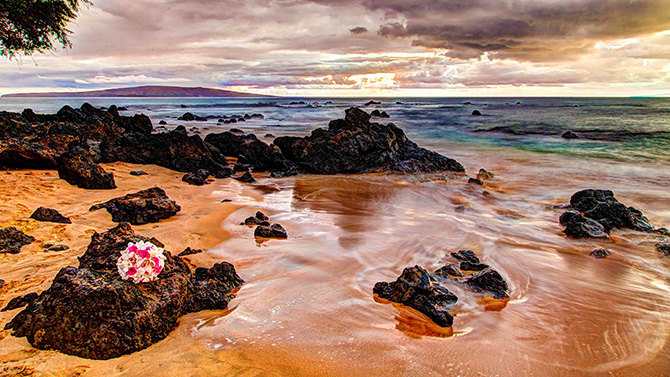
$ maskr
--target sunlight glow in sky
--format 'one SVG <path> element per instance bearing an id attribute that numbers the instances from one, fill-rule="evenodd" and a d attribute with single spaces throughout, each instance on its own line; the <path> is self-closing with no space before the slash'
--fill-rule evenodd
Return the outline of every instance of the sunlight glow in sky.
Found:
<path id="1" fill-rule="evenodd" d="M 301 96 L 599 96 L 670 95 L 670 0 L 347 0 L 132 0 L 94 0 L 94 6 L 83 10 L 78 20 L 71 25 L 73 49 L 21 58 L 21 62 L 0 60 L 0 93 L 35 91 L 77 91 L 141 85 L 205 86 L 267 94 Z"/>

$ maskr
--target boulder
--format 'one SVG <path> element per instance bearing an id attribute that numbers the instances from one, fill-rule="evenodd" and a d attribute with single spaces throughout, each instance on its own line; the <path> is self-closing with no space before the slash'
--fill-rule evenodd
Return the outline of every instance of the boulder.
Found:
<path id="1" fill-rule="evenodd" d="M 331 121 L 327 130 L 321 128 L 314 130 L 310 136 L 302 138 L 294 137 L 277 137 L 273 143 L 278 146 L 284 157 L 294 162 L 300 172 L 319 174 L 362 173 L 380 171 L 391 171 L 409 173 L 445 171 L 464 172 L 463 166 L 454 160 L 419 147 L 407 138 L 401 129 L 392 124 L 384 125 L 370 122 L 370 115 L 359 108 L 351 108 L 346 111 L 345 119 Z"/>
<path id="2" fill-rule="evenodd" d="M 266 226 L 270 226 L 269 220 L 270 219 L 261 212 L 259 211 L 257 212 L 256 212 L 255 216 L 251 216 L 245 219 L 243 225 L 252 226 L 259 225 Z"/>
<path id="3" fill-rule="evenodd" d="M 285 229 L 279 224 L 273 224 L 270 226 L 257 226 L 254 232 L 254 236 L 258 238 L 274 238 L 287 239 L 287 233 Z"/>
<path id="4" fill-rule="evenodd" d="M 21 247 L 29 244 L 35 241 L 35 238 L 26 234 L 14 227 L 10 227 L 8 228 L 0 229 L 0 253 L 16 254 L 20 252 Z"/>
<path id="5" fill-rule="evenodd" d="M 393 282 L 379 282 L 375 284 L 373 291 L 378 297 L 389 301 L 405 305 L 418 311 L 426 315 L 438 325 L 444 327 L 452 327 L 453 323 L 453 317 L 450 311 L 451 307 L 457 302 L 458 298 L 446 288 L 438 284 L 435 276 L 419 266 L 405 268 L 402 274 Z"/>
<path id="6" fill-rule="evenodd" d="M 134 225 L 145 224 L 151 222 L 155 222 L 172 217 L 181 210 L 181 207 L 168 197 L 163 189 L 158 187 L 154 187 L 149 189 L 140 191 L 135 193 L 112 199 L 106 202 L 94 205 L 88 210 L 93 211 L 105 208 L 112 216 L 112 221 L 117 222 L 128 222 Z"/>
<path id="7" fill-rule="evenodd" d="M 107 172 L 95 162 L 91 152 L 79 146 L 74 146 L 57 158 L 57 168 L 60 178 L 65 180 L 69 183 L 85 189 L 112 189 L 117 188 L 112 173 Z"/>
<path id="8" fill-rule="evenodd" d="M 248 170 L 246 173 L 237 177 L 233 177 L 234 179 L 244 183 L 254 183 L 257 181 L 256 180 L 251 174 Z"/>
<path id="9" fill-rule="evenodd" d="M 252 166 L 254 171 L 258 172 L 263 171 L 270 171 L 285 172 L 291 169 L 294 165 L 291 161 L 287 160 L 277 146 L 272 144 L 267 144 L 260 140 L 253 134 L 240 136 L 236 135 L 231 132 L 225 132 L 217 134 L 210 134 L 206 136 L 205 141 L 216 148 L 219 152 L 226 156 L 237 157 L 240 164 L 244 164 Z"/>
<path id="10" fill-rule="evenodd" d="M 483 114 L 478 110 L 473 110 L 471 114 L 473 116 L 480 116 Z"/>
<path id="11" fill-rule="evenodd" d="M 509 299 L 508 290 L 508 286 L 506 282 L 498 272 L 490 268 L 487 268 L 477 273 L 465 281 L 466 285 L 476 292 L 491 293 L 495 299 Z"/>
<path id="12" fill-rule="evenodd" d="M 460 261 L 468 262 L 473 264 L 477 264 L 480 263 L 480 260 L 473 251 L 469 250 L 460 250 L 456 252 L 452 252 L 450 255 L 454 258 Z"/>
<path id="13" fill-rule="evenodd" d="M 69 224 L 71 224 L 71 220 L 58 212 L 57 210 L 43 207 L 40 207 L 29 217 L 38 221 L 51 222 Z"/>
<path id="14" fill-rule="evenodd" d="M 457 264 L 451 263 L 446 265 L 435 271 L 435 275 L 446 278 L 454 278 L 463 277 L 464 275 L 461 271 L 459 265 Z"/>
<path id="15" fill-rule="evenodd" d="M 4 328 L 13 330 L 14 336 L 27 338 L 34 347 L 45 350 L 53 349 L 71 355 L 92 359 L 111 359 L 143 349 L 163 339 L 178 325 L 179 317 L 188 313 L 204 310 L 219 310 L 227 308 L 229 301 L 234 297 L 231 293 L 244 283 L 232 265 L 226 262 L 218 263 L 209 269 L 200 267 L 192 274 L 187 265 L 181 258 L 172 256 L 169 251 L 165 252 L 165 267 L 154 282 L 136 284 L 128 280 L 122 280 L 117 270 L 116 261 L 129 242 L 148 241 L 161 246 L 159 241 L 136 235 L 128 224 L 122 224 L 102 234 L 95 233 L 78 267 L 69 266 L 61 269 L 54 279 L 52 285 L 12 319 Z"/>
<path id="16" fill-rule="evenodd" d="M 579 239 L 580 238 L 603 238 L 608 239 L 609 237 L 608 233 L 609 229 L 604 227 L 602 224 L 594 220 L 582 216 L 579 212 L 570 210 L 564 213 L 560 216 L 559 221 L 564 227 L 565 225 L 564 233 L 568 236 Z"/>

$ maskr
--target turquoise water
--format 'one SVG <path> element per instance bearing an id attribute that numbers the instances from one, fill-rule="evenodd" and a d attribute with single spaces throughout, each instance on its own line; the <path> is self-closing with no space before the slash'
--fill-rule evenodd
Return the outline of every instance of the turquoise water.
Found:
<path id="1" fill-rule="evenodd" d="M 378 98 L 383 104 L 365 107 L 370 111 L 377 107 L 391 114 L 391 119 L 377 119 L 381 122 L 390 121 L 405 129 L 410 137 L 429 140 L 433 142 L 446 141 L 451 143 L 521 149 L 528 151 L 620 160 L 665 163 L 670 162 L 670 99 L 660 98 Z M 168 120 L 169 128 L 182 123 L 188 127 L 209 128 L 204 133 L 228 129 L 232 126 L 278 134 L 304 134 L 318 127 L 326 127 L 329 120 L 341 118 L 345 109 L 351 106 L 362 106 L 369 99 L 355 98 L 251 98 L 245 99 L 203 98 L 0 98 L 0 110 L 19 111 L 27 107 L 39 113 L 53 113 L 64 105 L 79 106 L 85 101 L 97 106 L 108 106 L 112 104 L 128 107 L 126 114 L 142 112 L 150 116 L 156 126 L 159 120 Z M 216 118 L 208 122 L 179 122 L 174 118 L 188 111 L 200 116 L 262 113 L 266 119 L 235 125 L 216 125 Z M 567 129 L 576 132 L 581 139 L 567 140 L 560 137 Z M 483 116 L 471 116 L 473 110 L 480 110 Z M 308 107 L 315 101 L 322 107 Z M 306 104 L 289 105 L 301 101 Z"/>

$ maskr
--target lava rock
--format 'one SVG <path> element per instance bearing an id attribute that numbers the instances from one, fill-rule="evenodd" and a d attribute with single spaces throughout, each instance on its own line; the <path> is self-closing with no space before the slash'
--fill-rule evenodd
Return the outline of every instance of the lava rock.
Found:
<path id="1" fill-rule="evenodd" d="M 670 257 L 670 244 L 668 243 L 658 243 L 656 246 L 657 251 L 664 254 L 664 256 L 669 257 Z"/>
<path id="2" fill-rule="evenodd" d="M 477 175 L 477 179 L 484 181 L 489 179 L 493 179 L 495 176 L 495 174 L 486 170 L 487 169 L 481 168 L 478 173 Z"/>
<path id="3" fill-rule="evenodd" d="M 128 280 L 122 280 L 117 270 L 116 261 L 129 242 L 148 241 L 160 244 L 157 240 L 136 235 L 127 223 L 120 225 L 102 234 L 95 233 L 85 253 L 80 259 L 79 267 L 65 267 L 56 275 L 50 288 L 43 292 L 4 327 L 18 337 L 26 337 L 34 347 L 45 350 L 52 349 L 71 355 L 92 359 L 111 359 L 143 349 L 165 338 L 178 324 L 180 317 L 188 313 L 204 310 L 218 310 L 227 308 L 229 301 L 234 297 L 231 293 L 245 282 L 236 274 L 234 267 L 226 262 L 218 263 L 209 269 L 199 267 L 193 275 L 184 261 L 165 251 L 165 267 L 154 282 L 136 284 Z"/>
<path id="4" fill-rule="evenodd" d="M 478 110 L 473 110 L 471 114 L 473 116 L 480 116 L 483 114 Z"/>
<path id="5" fill-rule="evenodd" d="M 57 168 L 60 178 L 65 180 L 69 183 L 85 189 L 112 189 L 117 188 L 112 173 L 107 172 L 95 162 L 92 154 L 87 150 L 79 146 L 74 146 L 56 159 L 57 163 Z"/>
<path id="6" fill-rule="evenodd" d="M 383 299 L 402 304 L 412 308 L 424 314 L 434 321 L 438 325 L 444 327 L 451 327 L 453 324 L 453 317 L 449 311 L 452 306 L 457 302 L 458 298 L 446 288 L 438 284 L 435 277 L 423 268 L 419 266 L 405 268 L 400 277 L 395 282 L 380 282 L 376 283 L 373 289 L 373 293 Z"/>
<path id="7" fill-rule="evenodd" d="M 0 229 L 0 253 L 16 254 L 20 252 L 21 247 L 29 244 L 35 241 L 35 238 L 26 234 L 14 227 L 10 227 L 8 228 Z"/>
<path id="8" fill-rule="evenodd" d="M 34 292 L 25 295 L 16 297 L 9 301 L 9 303 L 0 311 L 8 311 L 23 307 L 34 301 L 38 296 L 38 294 Z"/>
<path id="9" fill-rule="evenodd" d="M 241 182 L 246 183 L 255 183 L 256 181 L 256 179 L 252 176 L 250 172 L 247 171 L 247 172 L 240 176 L 233 178 Z"/>
<path id="10" fill-rule="evenodd" d="M 562 138 L 569 139 L 578 139 L 579 137 L 577 134 L 570 130 L 566 131 L 561 135 Z"/>
<path id="11" fill-rule="evenodd" d="M 188 246 L 185 250 L 178 254 L 178 257 L 181 257 L 196 254 L 201 253 L 204 251 L 200 249 L 193 249 L 189 247 Z"/>
<path id="12" fill-rule="evenodd" d="M 151 222 L 156 222 L 173 216 L 182 209 L 181 207 L 168 197 L 163 189 L 156 187 L 126 195 L 122 197 L 112 199 L 106 202 L 94 205 L 88 210 L 93 211 L 105 208 L 112 216 L 112 221 L 117 222 L 128 222 L 134 225 L 145 224 Z"/>
<path id="13" fill-rule="evenodd" d="M 285 229 L 279 224 L 273 224 L 270 226 L 258 226 L 254 232 L 254 236 L 260 238 L 276 238 L 287 239 L 287 233 Z"/>
<path id="14" fill-rule="evenodd" d="M 585 217 L 576 211 L 567 211 L 560 216 L 559 221 L 564 227 L 565 225 L 564 233 L 568 236 L 579 239 L 580 238 L 609 238 L 608 229 L 599 222 Z"/>
<path id="15" fill-rule="evenodd" d="M 254 134 L 238 136 L 230 132 L 224 132 L 217 134 L 210 134 L 206 136 L 205 141 L 214 147 L 223 155 L 238 158 L 238 162 L 243 165 L 249 165 L 253 167 L 253 171 L 269 171 L 286 172 L 295 166 L 292 161 L 287 160 L 277 146 L 272 144 L 267 144 L 262 141 L 258 140 Z"/>
<path id="16" fill-rule="evenodd" d="M 249 226 L 261 225 L 262 226 L 271 226 L 268 220 L 270 219 L 261 212 L 259 210 L 255 215 L 250 217 L 246 218 L 243 224 Z"/>
<path id="17" fill-rule="evenodd" d="M 310 136 L 302 138 L 294 137 L 277 137 L 273 143 L 278 146 L 285 158 L 295 163 L 300 172 L 320 174 L 355 173 L 363 173 L 377 171 L 391 171 L 409 173 L 448 171 L 465 172 L 463 166 L 454 160 L 419 147 L 407 138 L 401 129 L 392 124 L 384 125 L 370 122 L 370 115 L 359 108 L 351 108 L 346 111 L 345 119 L 331 121 L 327 130 L 321 128 L 314 130 Z"/>
<path id="18" fill-rule="evenodd" d="M 479 264 L 480 260 L 472 250 L 460 250 L 456 252 L 452 252 L 450 255 L 454 258 L 460 261 L 468 262 L 472 264 Z"/>
<path id="19" fill-rule="evenodd" d="M 71 224 L 71 220 L 58 212 L 57 210 L 43 207 L 40 207 L 29 217 L 38 221 L 51 222 L 69 224 Z"/>
<path id="20" fill-rule="evenodd" d="M 469 178 L 468 181 L 469 184 L 483 185 L 484 183 L 481 179 L 475 178 Z"/>
<path id="21" fill-rule="evenodd" d="M 364 104 L 364 106 L 377 105 L 381 105 L 381 102 L 372 100 L 368 101 L 368 102 Z"/>
<path id="22" fill-rule="evenodd" d="M 460 267 L 461 271 L 481 271 L 489 267 L 488 265 L 481 263 L 473 263 L 466 261 L 464 261 L 460 263 Z"/>
<path id="23" fill-rule="evenodd" d="M 8 311 L 23 307 L 29 304 L 38 298 L 38 294 L 34 292 L 25 295 L 16 297 L 9 301 L 9 303 L 0 311 Z"/>
<path id="24" fill-rule="evenodd" d="M 596 257 L 594 258 L 600 259 L 608 257 L 610 254 L 611 256 L 611 251 L 607 249 L 596 249 L 591 252 L 590 255 Z"/>
<path id="25" fill-rule="evenodd" d="M 201 186 L 209 182 L 207 180 L 210 175 L 208 171 L 203 169 L 199 169 L 199 170 L 193 173 L 187 173 L 182 177 L 182 181 L 186 182 L 189 184 L 194 185 Z"/>
<path id="26" fill-rule="evenodd" d="M 164 120 L 162 120 L 157 124 L 161 125 L 165 125 L 169 124 Z"/>
<path id="27" fill-rule="evenodd" d="M 459 265 L 452 263 L 446 265 L 435 271 L 435 275 L 446 278 L 461 277 L 465 276 L 464 275 L 461 271 L 459 267 Z"/>
<path id="28" fill-rule="evenodd" d="M 46 243 L 41 246 L 44 248 L 48 251 L 57 252 L 68 250 L 71 248 L 67 245 L 61 244 L 56 244 Z"/>
<path id="29" fill-rule="evenodd" d="M 649 220 L 640 211 L 633 207 L 628 207 L 617 200 L 614 196 L 613 192 L 609 190 L 596 190 L 590 189 L 580 191 L 574 194 L 571 198 L 570 203 L 573 208 L 580 212 L 586 217 L 601 223 L 605 221 L 610 225 L 610 228 L 626 228 L 646 232 L 653 232 L 654 228 L 649 224 Z"/>
<path id="30" fill-rule="evenodd" d="M 207 121 L 207 119 L 208 118 L 195 115 L 189 112 L 187 112 L 178 118 L 178 120 L 185 121 Z"/>
<path id="31" fill-rule="evenodd" d="M 492 293 L 494 298 L 499 299 L 505 299 L 509 298 L 508 290 L 508 286 L 506 282 L 498 272 L 490 268 L 487 268 L 477 273 L 473 276 L 465 281 L 465 284 L 475 291 L 478 292 L 485 292 Z"/>
<path id="32" fill-rule="evenodd" d="M 139 176 L 148 175 L 148 173 L 144 171 L 140 170 L 136 170 L 138 171 L 130 171 L 129 174 L 135 176 Z"/>

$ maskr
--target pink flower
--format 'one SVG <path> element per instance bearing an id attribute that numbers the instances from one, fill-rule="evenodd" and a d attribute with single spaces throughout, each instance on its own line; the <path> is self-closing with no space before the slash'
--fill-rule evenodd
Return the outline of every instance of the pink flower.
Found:
<path id="1" fill-rule="evenodd" d="M 127 272 L 128 275 L 131 276 L 135 275 L 137 271 L 138 270 L 134 267 L 130 267 Z"/>

